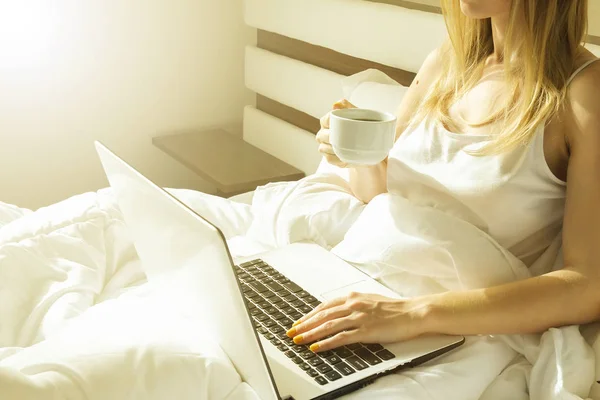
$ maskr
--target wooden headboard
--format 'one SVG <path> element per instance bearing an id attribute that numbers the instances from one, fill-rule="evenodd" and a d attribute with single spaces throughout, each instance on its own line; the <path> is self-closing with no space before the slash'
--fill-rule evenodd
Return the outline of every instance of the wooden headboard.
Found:
<path id="1" fill-rule="evenodd" d="M 257 44 L 246 49 L 245 74 L 247 87 L 257 94 L 256 107 L 246 107 L 244 115 L 244 137 L 246 141 L 283 160 L 308 174 L 314 172 L 320 160 L 314 135 L 319 130 L 319 118 L 329 111 L 333 102 L 343 97 L 341 81 L 345 77 L 372 67 L 378 69 L 407 87 L 412 81 L 416 72 L 428 54 L 445 40 L 446 31 L 438 0 L 245 0 L 245 18 L 247 24 L 258 29 Z M 588 42 L 591 50 L 600 57 L 600 36 L 589 35 Z"/>

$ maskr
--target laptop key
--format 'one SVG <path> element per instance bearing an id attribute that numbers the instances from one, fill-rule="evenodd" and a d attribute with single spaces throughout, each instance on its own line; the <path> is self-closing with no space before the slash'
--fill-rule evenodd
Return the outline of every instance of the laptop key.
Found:
<path id="1" fill-rule="evenodd" d="M 303 363 L 303 362 L 302 358 L 301 358 L 297 356 L 296 356 L 291 359 L 295 364 L 299 364 Z"/>
<path id="2" fill-rule="evenodd" d="M 288 358 L 291 358 L 296 357 L 296 353 L 292 352 L 294 351 L 289 350 L 284 353 Z"/>
<path id="3" fill-rule="evenodd" d="M 303 370 L 306 371 L 312 368 L 308 364 L 304 362 L 300 364 L 299 363 L 299 367 Z"/>
<path id="4" fill-rule="evenodd" d="M 316 357 L 315 353 L 314 353 L 310 351 L 307 351 L 300 354 L 301 357 L 306 360 Z"/>
<path id="5" fill-rule="evenodd" d="M 262 300 L 264 301 L 261 301 L 256 304 L 259 308 L 264 309 L 269 308 L 271 304 L 269 302 Z"/>
<path id="6" fill-rule="evenodd" d="M 284 327 L 288 329 L 292 327 L 293 321 L 287 318 L 282 318 L 277 321 L 277 322 Z"/>
<path id="7" fill-rule="evenodd" d="M 314 367 L 315 367 L 319 365 L 324 364 L 324 363 L 320 358 L 316 357 L 311 359 L 310 360 L 309 358 L 308 363 Z"/>
<path id="8" fill-rule="evenodd" d="M 291 347 L 296 345 L 291 338 L 287 337 L 287 333 L 285 339 L 282 339 L 285 344 Z"/>
<path id="9" fill-rule="evenodd" d="M 298 308 L 304 305 L 304 302 L 302 300 L 298 299 L 295 300 L 289 303 L 291 304 L 291 305 Z"/>
<path id="10" fill-rule="evenodd" d="M 250 282 L 249 285 L 250 286 L 257 292 L 260 293 L 268 291 L 268 288 L 263 285 L 262 283 L 255 281 L 254 282 Z"/>
<path id="11" fill-rule="evenodd" d="M 367 364 L 361 359 L 357 356 L 353 355 L 345 360 L 347 362 L 357 370 L 362 370 L 366 368 L 368 368 L 368 364 Z"/>
<path id="12" fill-rule="evenodd" d="M 254 316 L 253 316 L 255 320 L 261 322 L 266 321 L 270 319 L 269 316 L 266 315 L 262 313 L 261 313 Z"/>
<path id="13" fill-rule="evenodd" d="M 280 339 L 280 340 L 285 341 L 286 339 L 290 339 L 287 335 L 287 333 L 285 332 L 282 333 L 274 335 Z M 293 341 L 292 342 L 293 344 Z"/>
<path id="14" fill-rule="evenodd" d="M 355 372 L 355 370 L 344 362 L 340 362 L 342 363 L 335 364 L 334 367 L 337 371 L 339 371 L 342 375 L 347 376 Z"/>
<path id="15" fill-rule="evenodd" d="M 268 281 L 270 282 L 265 282 L 265 286 L 267 286 L 267 287 L 275 292 L 277 292 L 281 290 L 282 288 L 283 287 L 276 282 L 274 281 Z"/>
<path id="16" fill-rule="evenodd" d="M 267 300 L 272 298 L 277 296 L 276 295 L 274 292 L 268 291 L 263 293 L 262 294 L 263 298 L 267 299 Z"/>
<path id="17" fill-rule="evenodd" d="M 328 383 L 327 379 L 321 376 L 316 376 L 315 379 L 315 381 L 321 385 L 324 385 Z"/>
<path id="18" fill-rule="evenodd" d="M 278 325 L 275 325 L 268 328 L 271 333 L 277 334 L 281 332 L 285 332 L 285 329 Z"/>
<path id="19" fill-rule="evenodd" d="M 283 299 L 289 303 L 294 301 L 297 300 L 297 297 L 292 294 L 288 294 L 288 295 L 282 297 Z"/>
<path id="20" fill-rule="evenodd" d="M 308 296 L 303 299 L 303 300 L 310 303 L 310 302 L 317 301 L 318 301 L 318 299 L 311 295 Z"/>
<path id="21" fill-rule="evenodd" d="M 308 350 L 307 346 L 303 345 L 299 345 L 295 344 L 292 347 L 291 345 L 291 349 L 297 353 L 301 354 L 302 353 L 306 352 Z"/>
<path id="22" fill-rule="evenodd" d="M 276 338 L 274 338 L 271 340 L 270 341 L 274 346 L 278 346 L 280 343 L 280 341 Z"/>
<path id="23" fill-rule="evenodd" d="M 289 316 L 291 319 L 295 321 L 299 319 L 303 316 L 303 314 L 299 312 L 292 312 L 294 313 L 290 313 Z"/>
<path id="24" fill-rule="evenodd" d="M 279 311 L 277 311 L 271 314 L 270 314 L 273 319 L 278 320 L 287 319 L 286 315 Z"/>
<path id="25" fill-rule="evenodd" d="M 308 305 L 303 305 L 299 307 L 298 306 L 298 310 L 303 313 L 306 314 L 313 310 L 313 307 L 312 307 Z"/>
<path id="26" fill-rule="evenodd" d="M 259 327 L 255 330 L 259 333 L 264 335 L 264 334 L 268 333 L 267 329 L 263 327 Z"/>
<path id="27" fill-rule="evenodd" d="M 294 308 L 288 305 L 288 306 L 282 309 L 283 312 L 288 315 L 298 312 Z"/>
<path id="28" fill-rule="evenodd" d="M 307 303 L 313 307 L 316 307 L 321 304 L 321 301 L 317 300 L 313 301 L 307 301 L 305 300 Z"/>
<path id="29" fill-rule="evenodd" d="M 334 353 L 341 358 L 345 359 L 353 355 L 353 353 L 345 347 L 341 347 L 333 350 Z"/>
<path id="30" fill-rule="evenodd" d="M 266 339 L 270 341 L 271 340 L 275 338 L 275 336 L 274 335 L 270 333 L 266 333 L 264 336 Z"/>
<path id="31" fill-rule="evenodd" d="M 261 321 L 264 327 L 269 328 L 275 326 L 276 326 L 276 322 L 271 319 L 268 319 L 269 320 Z M 266 317 L 268 318 L 268 316 Z"/>
<path id="32" fill-rule="evenodd" d="M 347 345 L 346 346 L 347 348 L 353 351 L 358 349 L 362 347 L 363 346 L 359 343 L 355 343 Z"/>
<path id="33" fill-rule="evenodd" d="M 278 310 L 274 307 L 271 306 L 264 309 L 264 310 L 267 314 L 271 315 L 278 312 Z"/>
<path id="34" fill-rule="evenodd" d="M 278 350 L 283 352 L 287 351 L 287 346 L 285 344 L 281 343 L 282 344 L 277 345 Z"/>
<path id="35" fill-rule="evenodd" d="M 376 355 L 380 358 L 385 361 L 395 358 L 395 356 L 393 353 L 386 349 L 383 350 L 376 353 Z"/>
<path id="36" fill-rule="evenodd" d="M 290 281 L 291 282 L 286 283 L 281 286 L 283 286 L 288 290 L 293 293 L 299 292 L 303 290 L 300 286 L 295 283 Z"/>
<path id="37" fill-rule="evenodd" d="M 369 364 L 374 365 L 378 364 L 382 362 L 382 360 L 365 348 L 361 348 L 355 351 L 356 356 L 357 355 Z"/>
<path id="38" fill-rule="evenodd" d="M 312 369 L 310 369 L 305 371 L 308 375 L 312 377 L 316 377 L 320 375 L 319 374 L 316 370 Z"/>
<path id="39" fill-rule="evenodd" d="M 334 371 L 332 371 L 324 374 L 327 379 L 331 381 L 334 381 L 341 378 L 341 376 L 338 372 Z"/>
<path id="40" fill-rule="evenodd" d="M 253 316 L 263 315 L 265 314 L 262 314 L 261 310 L 255 307 L 250 310 L 250 314 Z"/>
<path id="41" fill-rule="evenodd" d="M 276 298 L 279 300 L 272 302 L 272 306 L 273 305 L 279 309 L 281 309 L 289 307 L 287 303 L 283 300 L 279 298 Z"/>
<path id="42" fill-rule="evenodd" d="M 250 266 L 256 263 L 257 262 L 259 261 L 257 260 L 253 260 L 239 264 L 239 267 L 243 267 L 242 268 Z"/>
<path id="43" fill-rule="evenodd" d="M 368 349 L 373 352 L 377 352 L 384 349 L 382 345 L 378 344 L 365 344 L 364 346 Z"/>
<path id="44" fill-rule="evenodd" d="M 328 372 L 333 371 L 332 367 L 327 364 L 319 364 L 321 365 L 317 365 L 316 368 L 319 372 L 323 373 L 323 374 Z"/>
<path id="45" fill-rule="evenodd" d="M 300 298 L 304 298 L 310 296 L 312 296 L 307 291 L 303 290 L 299 292 L 296 292 L 295 295 Z"/>
<path id="46" fill-rule="evenodd" d="M 328 357 L 320 357 L 323 358 L 329 363 L 332 364 L 336 364 L 341 362 L 342 361 L 341 358 L 336 355 L 332 355 Z"/>

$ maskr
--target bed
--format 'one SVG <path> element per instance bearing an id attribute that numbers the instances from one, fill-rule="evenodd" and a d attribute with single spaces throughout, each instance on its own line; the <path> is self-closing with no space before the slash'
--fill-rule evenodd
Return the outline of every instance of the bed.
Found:
<path id="1" fill-rule="evenodd" d="M 0 202 L 0 398 L 15 399 L 254 399 L 253 389 L 243 382 L 223 352 L 203 331 L 201 321 L 186 310 L 175 309 L 149 285 L 110 188 L 93 193 L 86 193 L 33 212 Z M 443 41 L 445 28 L 438 8 L 401 0 L 244 0 L 246 23 L 258 29 L 257 45 L 246 48 L 245 70 L 247 87 L 257 93 L 257 104 L 244 110 L 244 140 L 304 171 L 308 177 L 298 182 L 271 184 L 227 201 L 186 190 L 169 189 L 184 202 L 220 224 L 235 256 L 243 256 L 302 240 L 311 240 L 335 252 L 365 207 L 350 196 L 344 171 L 325 165 L 318 155 L 314 135 L 319 127 L 318 118 L 328 112 L 333 102 L 345 96 L 358 106 L 392 111 L 428 53 Z M 468 348 L 471 355 L 451 355 L 435 367 L 384 379 L 350 396 L 355 398 L 468 399 L 554 399 L 600 398 L 596 362 L 600 353 L 599 326 L 554 329 L 543 335 L 475 339 Z M 590 49 L 600 56 L 600 41 L 594 37 Z M 436 386 L 427 383 L 432 376 L 445 382 Z M 507 361 L 497 369 L 492 361 L 505 357 Z M 487 352 L 491 358 L 483 362 L 477 355 Z M 447 376 L 463 378 L 444 381 Z"/>

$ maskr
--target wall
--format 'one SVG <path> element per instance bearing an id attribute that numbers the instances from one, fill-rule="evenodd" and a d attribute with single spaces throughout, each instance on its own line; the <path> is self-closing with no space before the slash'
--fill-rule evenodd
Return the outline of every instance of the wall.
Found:
<path id="1" fill-rule="evenodd" d="M 197 127 L 226 126 L 240 134 L 243 106 L 254 102 L 254 96 L 243 88 L 243 63 L 244 45 L 255 42 L 255 31 L 244 26 L 242 0 L 19 0 L 0 0 L 0 200 L 31 208 L 52 203 L 74 194 L 97 189 L 107 185 L 93 146 L 93 140 L 99 139 L 161 185 L 176 187 L 192 187 L 207 190 L 212 189 L 194 174 L 151 146 L 151 136 L 176 130 Z"/>
<path id="2" fill-rule="evenodd" d="M 590 22 L 589 33 L 600 38 L 600 0 L 589 0 L 589 5 L 590 9 L 589 10 Z M 600 44 L 600 40 L 598 39 L 596 44 Z"/>

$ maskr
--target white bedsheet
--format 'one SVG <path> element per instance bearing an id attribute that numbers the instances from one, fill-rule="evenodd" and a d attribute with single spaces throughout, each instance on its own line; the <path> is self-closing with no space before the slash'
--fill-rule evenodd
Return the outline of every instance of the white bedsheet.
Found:
<path id="1" fill-rule="evenodd" d="M 77 196 L 35 212 L 0 203 L 0 399 L 15 399 L 252 399 L 256 397 L 252 389 L 243 382 L 220 348 L 203 335 L 201 319 L 175 307 L 147 283 L 122 217 L 109 190 Z M 572 399 L 585 398 L 593 383 L 595 353 L 575 327 L 548 331 L 543 337 L 470 338 L 461 349 L 419 368 L 383 378 L 349 398 L 461 399 L 526 399 Z M 252 207 L 189 191 L 173 191 L 185 202 L 207 215 L 223 229 L 235 255 L 249 255 L 296 240 L 314 240 L 327 247 L 343 247 L 345 233 L 363 211 L 364 205 L 348 197 L 347 186 L 334 174 L 306 177 L 302 182 L 270 185 L 256 191 Z M 589 343 L 598 344 L 598 328 L 587 331 Z M 271 235 L 263 235 L 265 225 L 272 229 Z"/>

